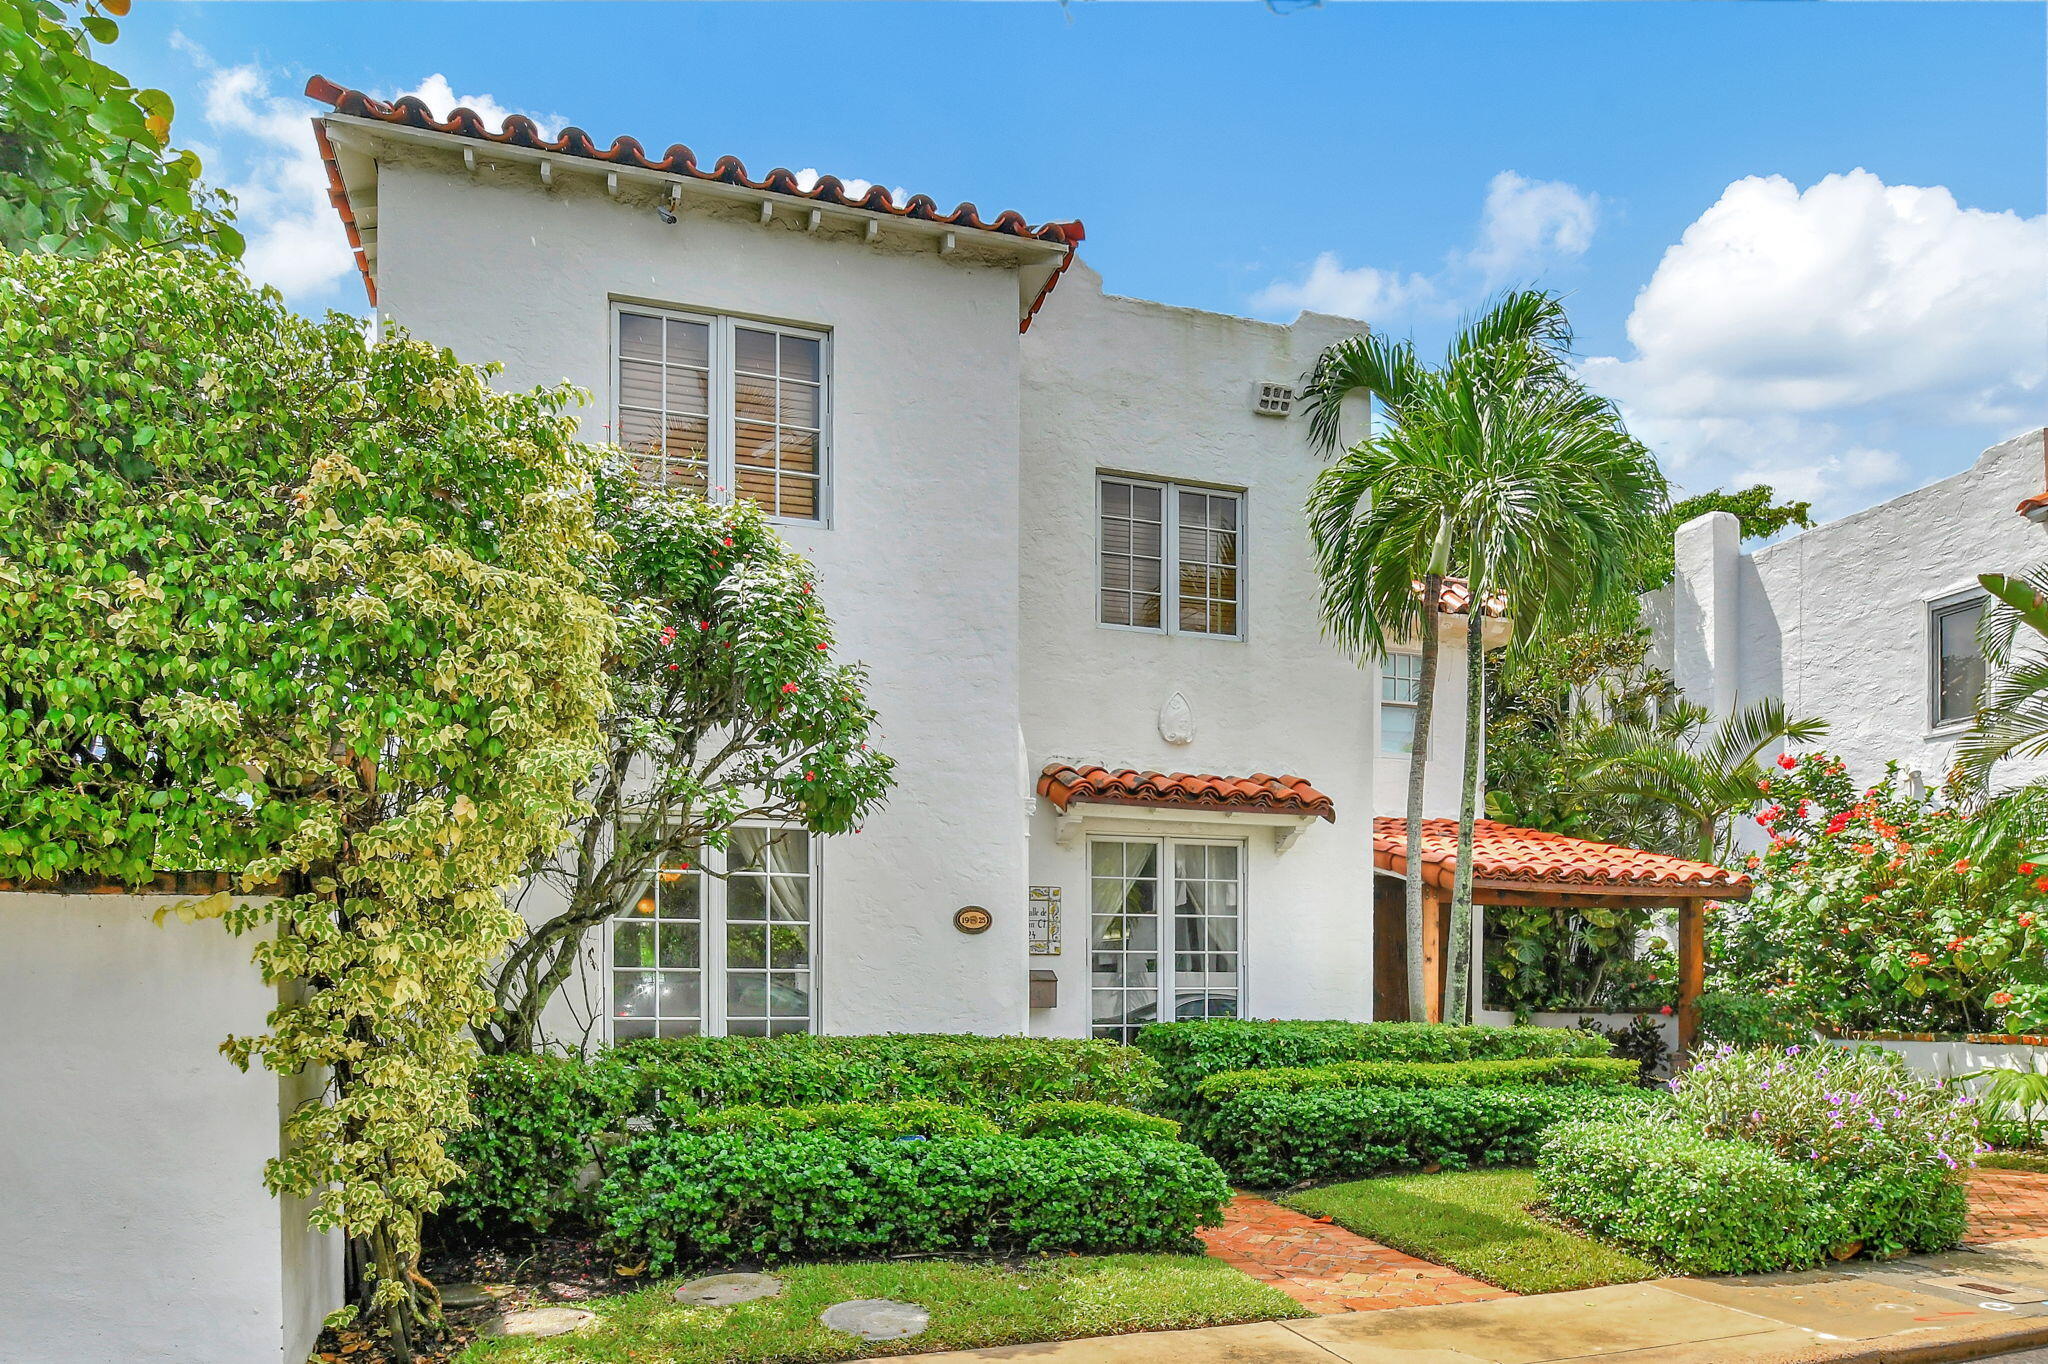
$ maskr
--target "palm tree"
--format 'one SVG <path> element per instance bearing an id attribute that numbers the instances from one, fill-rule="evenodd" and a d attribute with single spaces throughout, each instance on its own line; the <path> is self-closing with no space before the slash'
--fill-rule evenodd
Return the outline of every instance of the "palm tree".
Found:
<path id="1" fill-rule="evenodd" d="M 1974 729 L 1958 744 L 1955 774 L 1958 786 L 1977 793 L 1987 789 L 1994 764 L 2005 757 L 2034 757 L 2048 754 L 2048 655 L 2040 651 L 2048 642 L 2048 564 L 2016 576 L 1985 574 L 1979 580 L 1997 602 L 1980 621 L 1979 638 L 1987 666 L 1993 670 L 1979 698 Z M 2023 625 L 2034 648 L 2016 658 L 2015 651 Z"/>
<path id="2" fill-rule="evenodd" d="M 1419 365 L 1412 345 L 1368 334 L 1343 340 L 1321 356 L 1308 385 L 1312 437 L 1327 450 L 1338 444 L 1341 403 L 1361 390 L 1378 398 L 1386 421 L 1319 476 L 1309 509 L 1323 580 L 1323 610 L 1332 634 L 1359 653 L 1383 653 L 1391 637 L 1421 625 L 1421 678 L 1407 796 L 1410 1015 L 1422 1007 L 1421 813 L 1439 643 L 1437 613 L 1443 579 L 1454 567 L 1465 573 L 1472 603 L 1467 632 L 1467 717 L 1459 841 L 1446 991 L 1454 1018 L 1465 1014 L 1471 917 L 1473 832 L 1477 815 L 1486 679 L 1483 621 L 1487 602 L 1502 599 L 1527 634 L 1606 604 L 1626 588 L 1628 569 L 1665 503 L 1665 483 L 1648 451 L 1628 436 L 1612 406 L 1584 390 L 1566 364 L 1571 337 L 1561 304 L 1546 292 L 1524 291 L 1508 294 L 1460 330 L 1440 368 Z"/>
<path id="3" fill-rule="evenodd" d="M 1589 734 L 1581 794 L 1587 799 L 1639 802 L 1670 811 L 1677 823 L 1677 846 L 1672 849 L 1706 862 L 1718 862 L 1733 846 L 1733 829 L 1727 817 L 1752 807 L 1766 772 L 1760 761 L 1765 751 L 1784 741 L 1807 743 L 1826 734 L 1829 723 L 1820 718 L 1791 719 L 1780 700 L 1765 699 L 1744 707 L 1716 726 L 1710 711 L 1693 703 L 1682 703 L 1649 723 L 1624 723 Z"/>

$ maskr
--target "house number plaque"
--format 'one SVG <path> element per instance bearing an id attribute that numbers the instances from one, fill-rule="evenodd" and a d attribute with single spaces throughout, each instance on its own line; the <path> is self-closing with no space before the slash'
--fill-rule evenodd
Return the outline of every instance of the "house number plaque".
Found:
<path id="1" fill-rule="evenodd" d="M 965 934 L 978 934 L 987 931 L 992 925 L 993 917 L 989 910 L 979 906 L 969 905 L 956 910 L 953 916 L 953 923 L 956 929 Z"/>

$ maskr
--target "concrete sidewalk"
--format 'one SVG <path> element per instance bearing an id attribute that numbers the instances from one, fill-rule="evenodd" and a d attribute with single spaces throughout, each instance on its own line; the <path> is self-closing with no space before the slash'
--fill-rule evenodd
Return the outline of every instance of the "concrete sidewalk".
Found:
<path id="1" fill-rule="evenodd" d="M 1478 1303 L 1359 1312 L 1303 1320 L 1022 1345 L 914 1356 L 922 1364 L 968 1364 L 972 1361 L 1023 1360 L 1059 1364 L 1477 1364 L 1548 1364 L 1598 1359 L 1609 1364 L 1721 1364 L 1725 1361 L 1832 1361 L 1879 1364 L 1975 1358 L 2048 1342 L 2048 1237 L 1964 1249 L 1933 1256 L 1794 1274 L 1709 1279 L 1683 1278 Z"/>

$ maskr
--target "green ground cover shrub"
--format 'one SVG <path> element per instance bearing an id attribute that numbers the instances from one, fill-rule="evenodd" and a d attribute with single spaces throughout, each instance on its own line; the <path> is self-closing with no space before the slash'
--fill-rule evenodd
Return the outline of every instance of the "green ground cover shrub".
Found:
<path id="1" fill-rule="evenodd" d="M 1806 1266 L 1822 1261 L 1836 1240 L 1839 1223 L 1829 1212 L 1821 1176 L 1746 1141 L 1711 1138 L 1690 1125 L 1606 1121 L 1559 1124 L 1543 1138 L 1537 1183 L 1552 1212 L 1613 1243 L 1688 1273 L 1745 1273 Z"/>
<path id="2" fill-rule="evenodd" d="M 1661 1105 L 1662 1097 L 1631 1086 L 1524 1085 L 1434 1088 L 1356 1088 L 1247 1092 L 1222 1103 L 1204 1117 L 1201 1143 L 1238 1181 L 1264 1187 L 1368 1175 L 1391 1169 L 1525 1163 L 1534 1160 L 1542 1132 L 1562 1120 L 1645 1116 Z"/>
<path id="3" fill-rule="evenodd" d="M 525 1055 L 482 1058 L 471 1079 L 469 1100 L 476 1122 L 451 1134 L 446 1150 L 463 1174 L 448 1187 L 440 1218 L 471 1230 L 499 1234 L 509 1231 L 546 1232 L 561 1218 L 577 1214 L 584 1201 L 578 1187 L 604 1136 L 623 1127 L 635 1093 L 629 1076 L 566 1057 Z"/>
<path id="4" fill-rule="evenodd" d="M 1202 1079 L 1224 1072 L 1281 1067 L 1303 1067 L 1357 1061 L 1445 1062 L 1563 1056 L 1600 1057 L 1611 1054 L 1607 1039 L 1574 1029 L 1468 1026 L 1400 1022 L 1358 1023 L 1333 1020 L 1283 1021 L 1211 1019 L 1147 1025 L 1139 1031 L 1135 1047 L 1157 1061 L 1167 1105 L 1185 1105 Z"/>
<path id="5" fill-rule="evenodd" d="M 1217 1224 L 1231 1189 L 1213 1159 L 1183 1142 L 1091 1136 L 888 1138 L 837 1131 L 808 1131 L 761 1143 L 734 1132 L 650 1134 L 615 1151 L 595 1201 L 607 1242 L 621 1254 L 645 1257 L 651 1272 L 742 1259 L 773 1261 L 804 1257 L 942 1252 L 1131 1251 L 1185 1248 L 1197 1227 Z"/>

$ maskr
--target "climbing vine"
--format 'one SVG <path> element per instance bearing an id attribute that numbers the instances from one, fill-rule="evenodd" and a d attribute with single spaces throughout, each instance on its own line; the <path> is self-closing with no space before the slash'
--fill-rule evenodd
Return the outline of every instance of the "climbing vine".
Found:
<path id="1" fill-rule="evenodd" d="M 365 1248 L 368 1306 L 401 1346 L 437 1317 L 432 1289 L 415 1272 L 420 1222 L 453 1172 L 442 1137 L 467 1119 L 468 1028 L 491 1006 L 483 971 L 520 931 L 500 892 L 555 842 L 596 753 L 611 619 L 583 578 L 594 549 L 589 450 L 574 443 L 568 390 L 497 394 L 482 371 L 400 333 L 372 346 L 353 318 L 309 322 L 207 255 L 110 251 L 90 259 L 0 254 L 0 617 L 0 879 L 146 882 L 165 869 L 223 869 L 258 896 L 182 904 L 179 918 L 225 917 L 282 995 L 268 1032 L 225 1044 L 237 1064 L 326 1078 L 325 1092 L 287 1117 L 284 1152 L 264 1172 L 271 1189 L 311 1200 L 313 1225 L 345 1231 Z"/>

